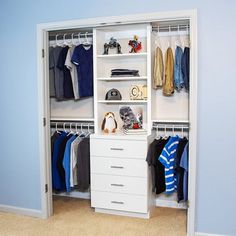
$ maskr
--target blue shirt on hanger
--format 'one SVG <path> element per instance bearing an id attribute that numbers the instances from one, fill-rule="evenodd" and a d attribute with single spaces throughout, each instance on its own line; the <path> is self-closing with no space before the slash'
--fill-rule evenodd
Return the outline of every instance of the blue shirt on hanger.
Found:
<path id="1" fill-rule="evenodd" d="M 93 96 L 93 47 L 92 45 L 87 48 L 81 44 L 75 48 L 72 56 L 71 61 L 76 65 L 78 78 L 79 90 L 80 98 Z"/>
<path id="2" fill-rule="evenodd" d="M 174 192 L 176 188 L 176 179 L 174 173 L 174 164 L 176 151 L 179 143 L 180 137 L 178 136 L 174 136 L 172 137 L 171 137 L 165 146 L 158 160 L 164 165 L 165 169 L 165 174 L 166 192 L 168 194 L 170 194 Z"/>
<path id="3" fill-rule="evenodd" d="M 70 160 L 71 146 L 72 142 L 77 138 L 77 135 L 73 135 L 67 142 L 66 144 L 63 160 L 63 165 L 65 172 L 65 177 L 66 191 L 69 192 L 70 192 L 71 188 L 70 187 Z"/>
<path id="4" fill-rule="evenodd" d="M 61 180 L 57 166 L 57 163 L 59 155 L 59 149 L 62 142 L 67 135 L 67 133 L 63 131 L 62 131 L 60 135 L 55 139 L 53 148 L 52 163 L 52 183 L 53 189 L 57 190 L 61 190 L 65 187 L 61 185 Z"/>
<path id="5" fill-rule="evenodd" d="M 187 143 L 184 149 L 180 162 L 180 166 L 184 169 L 183 186 L 183 200 L 186 201 L 188 200 L 188 173 L 189 157 L 188 153 L 189 147 L 189 143 Z"/>

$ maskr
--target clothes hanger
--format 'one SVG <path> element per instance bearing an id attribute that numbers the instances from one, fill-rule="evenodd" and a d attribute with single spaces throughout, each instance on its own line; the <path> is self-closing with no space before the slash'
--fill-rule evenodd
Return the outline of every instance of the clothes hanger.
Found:
<path id="1" fill-rule="evenodd" d="M 62 133 L 58 130 L 58 126 L 57 121 L 55 126 L 57 126 L 55 128 L 57 133 L 60 134 Z"/>
<path id="2" fill-rule="evenodd" d="M 176 48 L 177 46 L 182 47 L 181 39 L 180 34 L 180 27 L 178 24 L 177 29 L 177 35 L 178 35 L 176 40 L 175 43 Z"/>
<path id="3" fill-rule="evenodd" d="M 170 41 L 170 38 L 171 28 L 169 24 L 169 38 L 167 44 L 167 49 L 170 48 L 170 43 L 171 45 Z"/>
<path id="4" fill-rule="evenodd" d="M 163 139 L 167 139 L 168 138 L 167 134 L 166 125 L 164 127 L 164 135 Z"/>
<path id="5" fill-rule="evenodd" d="M 91 45 L 91 44 L 88 40 L 88 36 L 87 38 L 88 32 L 86 32 L 85 35 L 85 42 L 83 42 L 83 46 L 88 47 L 92 46 Z"/>
<path id="6" fill-rule="evenodd" d="M 76 47 L 76 44 L 74 40 L 74 33 L 72 33 L 71 36 L 71 41 L 72 45 L 75 45 Z"/>
<path id="7" fill-rule="evenodd" d="M 63 123 L 63 128 L 65 133 L 67 133 L 66 127 L 66 123 Z"/>
<path id="8" fill-rule="evenodd" d="M 58 42 L 58 38 L 59 34 L 57 34 L 56 37 L 56 45 L 60 47 L 63 46 Z"/>
<path id="9" fill-rule="evenodd" d="M 85 134 L 82 127 L 82 122 L 80 125 L 80 129 L 81 133 L 80 132 L 80 137 Z"/>
<path id="10" fill-rule="evenodd" d="M 88 123 L 88 131 L 86 135 L 84 136 L 87 137 L 91 134 L 90 129 L 90 125 Z"/>
<path id="11" fill-rule="evenodd" d="M 157 140 L 161 138 L 160 134 L 159 136 L 158 128 L 159 128 L 157 124 L 156 129 L 156 135 L 155 139 Z"/>

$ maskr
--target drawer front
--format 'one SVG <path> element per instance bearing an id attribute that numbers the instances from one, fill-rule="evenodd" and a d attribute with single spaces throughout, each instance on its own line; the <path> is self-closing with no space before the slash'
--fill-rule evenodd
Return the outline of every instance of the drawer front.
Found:
<path id="1" fill-rule="evenodd" d="M 114 158 L 104 157 L 97 157 L 91 156 L 90 163 L 91 161 L 91 173 L 114 175 L 131 176 L 143 177 L 146 178 L 148 169 L 147 168 L 147 164 L 145 160 L 131 159 Z"/>
<path id="2" fill-rule="evenodd" d="M 91 155 L 94 156 L 101 156 L 118 157 L 127 158 L 127 157 L 131 158 L 146 159 L 147 151 L 147 145 L 146 141 L 141 141 L 123 140 L 95 139 L 91 139 L 91 145 L 90 143 L 91 151 Z"/>
<path id="3" fill-rule="evenodd" d="M 132 194 L 147 195 L 147 179 L 145 178 L 136 177 L 116 176 L 110 176 L 98 174 L 92 174 L 91 177 L 91 189 L 94 190 L 109 192 L 121 193 Z"/>
<path id="4" fill-rule="evenodd" d="M 108 209 L 126 211 L 136 212 L 143 213 L 147 213 L 148 210 L 147 205 L 147 196 L 131 195 L 126 194 L 112 193 L 95 191 L 91 191 L 91 205 L 92 207 Z"/>

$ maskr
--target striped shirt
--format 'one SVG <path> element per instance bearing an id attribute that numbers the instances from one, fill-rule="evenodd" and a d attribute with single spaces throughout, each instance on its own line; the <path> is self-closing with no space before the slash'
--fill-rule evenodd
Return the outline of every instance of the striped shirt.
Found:
<path id="1" fill-rule="evenodd" d="M 180 137 L 176 136 L 172 137 L 171 137 L 165 146 L 158 160 L 164 165 L 165 169 L 165 179 L 166 189 L 166 193 L 169 194 L 173 193 L 177 187 L 176 184 L 176 178 L 174 174 L 174 163 L 176 151 L 179 143 Z"/>

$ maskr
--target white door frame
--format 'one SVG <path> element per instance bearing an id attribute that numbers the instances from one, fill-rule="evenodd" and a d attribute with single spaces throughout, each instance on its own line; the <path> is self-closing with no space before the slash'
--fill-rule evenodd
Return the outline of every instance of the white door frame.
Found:
<path id="1" fill-rule="evenodd" d="M 38 93 L 39 129 L 40 164 L 42 218 L 48 218 L 52 213 L 52 186 L 51 182 L 50 141 L 50 123 L 49 100 L 49 82 L 48 58 L 43 56 L 42 54 L 48 55 L 48 32 L 54 30 L 79 28 L 121 24 L 138 23 L 143 23 L 156 21 L 190 19 L 190 40 L 191 44 L 190 65 L 190 76 L 189 113 L 190 128 L 189 141 L 189 156 L 191 157 L 189 161 L 189 169 L 191 170 L 189 173 L 189 201 L 187 230 L 187 234 L 190 236 L 194 235 L 195 227 L 196 181 L 196 169 L 197 147 L 197 66 L 197 10 L 192 10 L 149 13 L 141 14 L 95 18 L 76 20 L 38 24 L 37 27 L 37 42 L 38 86 Z M 48 192 L 45 194 L 45 184 L 48 184 Z M 43 122 L 46 118 L 46 123 L 44 127 Z"/>

